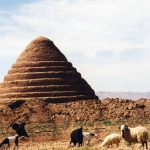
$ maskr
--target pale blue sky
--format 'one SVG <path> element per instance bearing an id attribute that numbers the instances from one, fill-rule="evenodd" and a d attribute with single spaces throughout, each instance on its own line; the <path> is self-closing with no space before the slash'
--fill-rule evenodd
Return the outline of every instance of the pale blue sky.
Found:
<path id="1" fill-rule="evenodd" d="M 150 41 L 149 43 L 150 35 L 150 1 L 148 0 L 143 1 L 139 0 L 78 0 L 74 1 L 70 0 L 7 0 L 5 1 L 0 1 L 0 81 L 2 81 L 11 65 L 15 63 L 16 59 L 30 41 L 41 35 L 45 36 L 52 40 L 56 45 L 68 58 L 82 75 L 89 83 L 95 91 L 150 91 Z"/>
<path id="2" fill-rule="evenodd" d="M 0 0 L 0 10 L 4 10 L 4 11 L 6 10 L 11 11 L 9 10 L 14 9 L 20 6 L 20 5 L 32 2 L 37 1 L 35 0 Z"/>

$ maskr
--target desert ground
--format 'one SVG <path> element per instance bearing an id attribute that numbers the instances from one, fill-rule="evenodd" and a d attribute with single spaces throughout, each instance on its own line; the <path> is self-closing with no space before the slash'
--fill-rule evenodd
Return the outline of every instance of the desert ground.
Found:
<path id="1" fill-rule="evenodd" d="M 105 147 L 101 148 L 99 143 L 95 143 L 94 145 L 94 143 L 90 145 L 85 145 L 81 147 L 72 147 L 74 146 L 70 147 L 69 145 L 69 141 L 51 141 L 47 142 L 33 142 L 20 145 L 19 149 L 22 150 L 69 150 L 67 149 L 74 150 L 140 150 L 142 149 L 140 144 L 134 144 L 130 146 L 129 147 L 126 143 L 122 142 L 121 143 L 119 147 L 114 146 L 112 147 L 108 147 L 110 148 Z M 150 145 L 150 141 L 149 144 Z M 150 146 L 149 147 L 150 150 Z"/>
<path id="2" fill-rule="evenodd" d="M 28 141 L 20 141 L 19 148 L 19 150 L 141 150 L 141 144 L 139 143 L 133 143 L 130 147 L 123 139 L 121 142 L 119 146 L 113 145 L 112 147 L 100 147 L 100 145 L 105 137 L 110 134 L 113 133 L 120 133 L 118 126 L 120 125 L 112 124 L 109 122 L 104 122 L 100 127 L 95 129 L 95 127 L 91 126 L 86 126 L 84 129 L 84 130 L 93 132 L 97 130 L 97 132 L 98 138 L 93 137 L 90 144 L 87 144 L 87 142 L 84 138 L 84 145 L 81 147 L 70 145 L 69 146 L 70 138 L 70 133 L 73 129 L 77 127 L 71 127 L 67 129 L 64 131 L 62 131 L 60 135 L 56 136 L 53 138 L 47 134 L 40 135 L 39 133 L 32 135 L 30 133 L 30 137 Z M 149 132 L 150 127 L 149 125 L 144 125 L 148 128 Z M 148 144 L 149 150 L 150 150 L 150 141 Z M 13 149 L 13 145 L 12 147 L 9 149 Z"/>

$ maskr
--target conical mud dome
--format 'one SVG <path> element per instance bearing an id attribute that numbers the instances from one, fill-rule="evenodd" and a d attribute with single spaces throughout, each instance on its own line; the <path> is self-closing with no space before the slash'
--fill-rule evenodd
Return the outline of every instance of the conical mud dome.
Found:
<path id="1" fill-rule="evenodd" d="M 8 72 L 7 76 L 5 76 L 4 81 L 1 85 L 0 92 L 0 100 L 3 101 L 12 100 L 29 99 L 38 98 L 46 100 L 50 102 L 55 102 L 59 103 L 63 102 L 79 100 L 84 99 L 82 100 L 93 99 L 98 99 L 94 92 L 88 84 L 81 76 L 72 65 L 60 51 L 53 43 L 53 42 L 48 39 L 44 37 L 39 37 L 30 43 L 23 52 L 18 58 L 16 62 Z"/>
<path id="2" fill-rule="evenodd" d="M 67 61 L 67 59 L 65 57 L 60 51 L 54 44 L 54 43 L 47 38 L 43 37 L 38 37 L 38 38 L 34 40 L 28 45 L 24 51 L 17 60 L 17 63 L 25 61 L 25 62 L 38 61 Z"/>

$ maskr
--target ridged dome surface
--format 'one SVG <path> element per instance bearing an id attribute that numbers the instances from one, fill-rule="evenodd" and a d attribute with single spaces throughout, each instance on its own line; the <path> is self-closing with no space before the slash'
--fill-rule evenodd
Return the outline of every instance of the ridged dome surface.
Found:
<path id="1" fill-rule="evenodd" d="M 47 38 L 41 36 L 31 42 L 26 48 L 23 52 L 18 58 L 17 61 L 26 61 L 24 62 L 33 61 L 66 61 L 67 59 L 65 57 L 54 44 L 54 43 Z"/>
<path id="2" fill-rule="evenodd" d="M 90 86 L 81 76 L 81 75 L 72 65 L 61 52 L 54 44 L 53 42 L 48 39 L 44 37 L 39 37 L 34 40 L 29 44 L 18 58 L 15 64 L 13 64 L 7 75 L 4 78 L 4 82 L 0 84 L 0 101 L 14 100 L 18 100 L 23 99 L 27 100 L 35 98 L 39 98 L 45 100 L 49 102 L 59 103 L 78 100 L 98 99 L 94 91 Z"/>

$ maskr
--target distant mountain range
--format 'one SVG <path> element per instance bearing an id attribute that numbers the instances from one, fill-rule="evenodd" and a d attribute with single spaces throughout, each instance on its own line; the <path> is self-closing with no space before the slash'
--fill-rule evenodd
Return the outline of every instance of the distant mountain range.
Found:
<path id="1" fill-rule="evenodd" d="M 131 99 L 136 100 L 142 98 L 150 98 L 150 92 L 110 92 L 100 91 L 96 93 L 97 95 L 98 97 L 99 95 L 99 99 L 112 98 L 118 98 L 127 99 Z"/>

